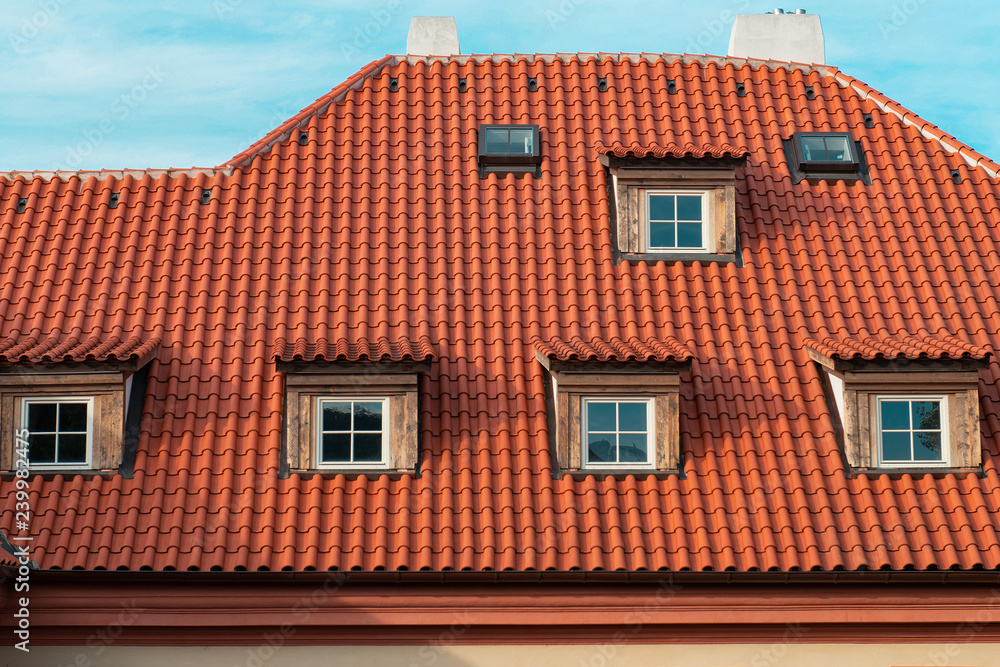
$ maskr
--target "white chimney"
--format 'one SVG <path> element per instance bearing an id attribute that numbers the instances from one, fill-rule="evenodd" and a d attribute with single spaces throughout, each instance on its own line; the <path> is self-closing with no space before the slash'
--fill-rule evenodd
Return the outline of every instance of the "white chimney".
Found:
<path id="1" fill-rule="evenodd" d="M 824 39 L 819 15 L 811 15 L 800 9 L 788 13 L 776 8 L 771 14 L 742 14 L 737 16 L 732 30 L 728 55 L 734 57 L 821 64 L 825 61 Z"/>
<path id="2" fill-rule="evenodd" d="M 413 17 L 408 33 L 406 50 L 408 55 L 428 56 L 433 55 L 444 56 L 460 54 L 459 42 L 455 17 Z"/>

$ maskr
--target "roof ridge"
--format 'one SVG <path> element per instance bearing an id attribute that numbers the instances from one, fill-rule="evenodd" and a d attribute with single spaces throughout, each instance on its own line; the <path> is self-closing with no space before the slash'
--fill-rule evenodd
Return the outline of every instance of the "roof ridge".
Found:
<path id="1" fill-rule="evenodd" d="M 19 178 L 29 181 L 36 179 L 51 181 L 57 178 L 64 181 L 68 181 L 74 177 L 84 180 L 92 178 L 98 178 L 102 181 L 111 178 L 115 180 L 123 180 L 128 177 L 139 179 L 147 175 L 156 179 L 165 175 L 169 177 L 206 175 L 211 177 L 221 174 L 228 177 L 232 175 L 233 168 L 228 166 L 213 167 L 167 168 L 85 170 L 74 171 L 70 170 L 58 170 L 14 171 L 0 172 L 0 178 L 13 181 Z"/>
<path id="2" fill-rule="evenodd" d="M 376 74 L 392 60 L 394 56 L 386 55 L 380 59 L 367 64 L 343 82 L 319 98 L 247 148 L 223 164 L 218 168 L 243 166 L 251 161 L 256 155 L 268 151 L 274 144 L 287 138 L 291 131 L 316 114 L 323 113 L 331 104 L 340 100 L 351 90 L 360 86 L 365 79 Z"/>
<path id="3" fill-rule="evenodd" d="M 602 60 L 610 58 L 616 62 L 646 60 L 654 57 L 670 61 L 695 62 L 702 64 L 748 64 L 754 67 L 766 66 L 770 69 L 784 68 L 801 70 L 808 73 L 815 72 L 829 75 L 831 67 L 827 65 L 731 56 L 718 56 L 709 54 L 634 52 L 586 52 L 518 53 L 507 53 L 450 55 L 446 56 L 404 55 L 386 56 L 393 61 L 386 64 L 395 65 L 404 62 L 410 64 L 439 62 L 467 62 L 471 60 L 480 63 L 500 60 L 541 59 L 550 62 L 557 60 L 570 61 L 574 59 L 585 60 L 591 58 Z"/>
<path id="4" fill-rule="evenodd" d="M 948 153 L 960 155 L 971 167 L 981 167 L 994 179 L 1000 177 L 1000 164 L 980 153 L 967 144 L 948 134 L 936 126 L 869 85 L 841 71 L 837 67 L 830 66 L 830 73 L 838 83 L 853 89 L 865 99 L 869 99 L 885 112 L 893 114 L 905 124 L 913 126 L 924 136 L 938 142 Z"/>

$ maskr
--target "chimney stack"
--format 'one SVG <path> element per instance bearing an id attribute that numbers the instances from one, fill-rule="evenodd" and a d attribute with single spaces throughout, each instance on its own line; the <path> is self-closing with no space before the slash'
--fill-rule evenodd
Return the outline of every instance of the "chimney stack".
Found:
<path id="1" fill-rule="evenodd" d="M 825 50 L 823 33 L 819 15 L 807 15 L 804 9 L 797 9 L 787 13 L 781 9 L 776 9 L 772 12 L 764 14 L 742 14 L 737 16 L 732 30 L 728 55 L 734 57 L 821 64 L 825 62 Z"/>
<path id="2" fill-rule="evenodd" d="M 411 23 L 408 34 L 406 51 L 408 55 L 429 56 L 439 56 L 460 55 L 460 50 L 456 22 L 454 17 L 413 17 Z"/>

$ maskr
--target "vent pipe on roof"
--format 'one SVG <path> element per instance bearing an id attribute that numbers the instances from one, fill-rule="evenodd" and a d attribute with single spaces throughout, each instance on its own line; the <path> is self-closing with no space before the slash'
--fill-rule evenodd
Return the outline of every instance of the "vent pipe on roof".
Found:
<path id="1" fill-rule="evenodd" d="M 766 14 L 742 14 L 737 16 L 731 34 L 728 55 L 734 57 L 821 64 L 825 62 L 825 47 L 820 17 L 815 14 L 808 14 L 802 9 L 795 9 L 794 13 L 776 9 Z"/>
<path id="2" fill-rule="evenodd" d="M 456 21 L 454 17 L 413 17 L 409 28 L 406 51 L 408 55 L 429 56 L 435 55 L 439 56 L 458 55 L 460 52 Z"/>

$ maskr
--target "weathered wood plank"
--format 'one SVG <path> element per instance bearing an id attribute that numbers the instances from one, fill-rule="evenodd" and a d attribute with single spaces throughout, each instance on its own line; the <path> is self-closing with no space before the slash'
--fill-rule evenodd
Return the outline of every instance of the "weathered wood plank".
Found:
<path id="1" fill-rule="evenodd" d="M 618 170 L 618 179 L 630 186 L 635 185 L 676 186 L 679 180 L 685 185 L 696 183 L 702 183 L 710 186 L 733 182 L 735 178 L 735 170 L 727 169 L 656 169 L 628 168 Z"/>
<path id="2" fill-rule="evenodd" d="M 583 450 L 587 445 L 582 427 L 582 400 L 580 395 L 568 395 L 566 402 L 568 410 L 566 422 L 567 437 L 565 441 L 568 448 L 567 467 L 571 469 L 580 469 L 583 464 Z M 572 443 L 578 443 L 577 447 Z"/>
<path id="3" fill-rule="evenodd" d="M 15 460 L 16 434 L 19 429 L 19 419 L 15 419 L 14 406 L 17 402 L 11 394 L 1 394 L 0 399 L 0 433 L 3 437 L 0 441 L 0 470 L 9 471 L 15 469 Z"/>
<path id="4" fill-rule="evenodd" d="M 558 381 L 561 388 L 570 388 L 577 392 L 585 391 L 599 393 L 629 388 L 634 389 L 669 387 L 679 386 L 680 378 L 678 373 L 643 374 L 558 373 Z"/>
<path id="5" fill-rule="evenodd" d="M 912 392 L 919 388 L 926 393 L 932 393 L 946 391 L 951 387 L 960 387 L 964 390 L 969 384 L 978 386 L 979 376 L 978 371 L 907 371 L 903 372 L 889 371 L 846 371 L 845 376 L 845 382 L 857 385 L 882 385 L 885 389 L 894 390 L 898 387 L 910 387 Z M 865 391 L 876 391 L 882 388 L 878 386 L 866 386 Z"/>
<path id="6" fill-rule="evenodd" d="M 55 373 L 43 374 L 0 374 L 0 389 L 17 388 L 42 388 L 48 386 L 57 386 L 63 390 L 76 392 L 80 387 L 97 386 L 107 389 L 109 385 L 124 385 L 124 375 L 120 372 L 113 373 L 86 373 L 74 374 L 70 373 L 60 374 Z"/>
<path id="7" fill-rule="evenodd" d="M 286 375 L 286 386 L 301 387 L 330 387 L 338 389 L 344 387 L 397 387 L 417 386 L 418 378 L 417 374 L 379 374 L 313 374 L 300 376 L 292 374 Z"/>

